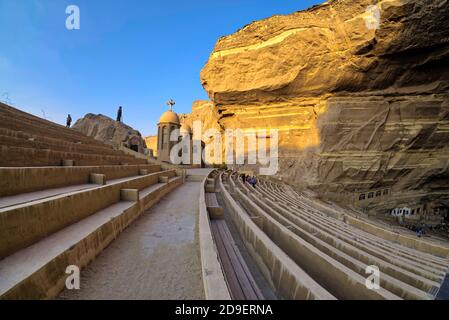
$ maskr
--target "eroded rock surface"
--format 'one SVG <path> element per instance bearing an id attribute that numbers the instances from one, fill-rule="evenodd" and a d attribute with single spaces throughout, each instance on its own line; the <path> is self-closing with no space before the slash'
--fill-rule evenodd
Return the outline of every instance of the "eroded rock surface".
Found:
<path id="1" fill-rule="evenodd" d="M 140 153 L 144 153 L 146 146 L 145 142 L 140 133 L 132 128 L 120 122 L 115 121 L 107 116 L 101 115 L 88 114 L 83 118 L 78 120 L 72 128 L 105 143 L 113 146 L 118 149 L 122 146 L 126 147 Z"/>

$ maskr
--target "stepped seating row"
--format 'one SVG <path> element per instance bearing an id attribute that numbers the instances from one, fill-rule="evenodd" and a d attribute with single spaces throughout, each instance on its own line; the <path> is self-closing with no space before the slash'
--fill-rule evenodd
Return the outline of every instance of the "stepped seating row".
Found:
<path id="1" fill-rule="evenodd" d="M 111 242 L 123 230 L 142 213 L 183 182 L 183 177 L 178 177 L 175 170 L 151 172 L 141 171 L 141 175 L 109 180 L 106 185 L 96 184 L 76 191 L 60 189 L 54 189 L 55 195 L 22 203 L 12 204 L 0 209 L 0 299 L 32 299 L 55 298 L 65 286 L 66 268 L 72 264 L 82 269 Z"/>
<path id="2" fill-rule="evenodd" d="M 193 182 L 201 182 L 201 185 L 199 197 L 199 221 L 198 225 L 199 241 L 202 271 L 202 278 L 206 300 L 231 300 L 231 295 L 225 277 L 222 264 L 220 260 L 216 245 L 213 237 L 211 213 L 208 209 L 208 204 L 206 198 L 206 187 L 209 183 L 209 179 L 210 175 L 205 177 L 197 175 L 199 176 L 189 176 L 186 181 Z"/>
<path id="3" fill-rule="evenodd" d="M 205 198 L 206 204 L 210 219 L 215 220 L 219 220 L 224 218 L 224 212 L 223 208 L 219 204 L 217 199 L 216 188 L 217 174 L 214 170 L 206 181 L 205 192 Z"/>
<path id="4" fill-rule="evenodd" d="M 131 156 L 121 155 L 117 155 L 113 156 L 109 155 L 73 153 L 39 149 L 18 147 L 10 147 L 2 145 L 0 151 L 0 167 L 27 167 L 50 166 L 59 166 L 63 164 L 63 160 L 73 160 L 75 166 L 104 165 L 115 165 L 138 164 L 143 164 L 147 163 L 145 160 L 137 159 Z"/>
<path id="5" fill-rule="evenodd" d="M 343 228 L 346 228 L 359 235 L 369 239 L 378 241 L 378 246 L 382 248 L 388 248 L 393 249 L 395 255 L 398 255 L 413 258 L 418 254 L 419 261 L 426 264 L 427 259 L 437 261 L 443 261 L 443 264 L 446 264 L 446 258 L 442 258 L 434 254 L 428 254 L 425 250 L 424 252 L 404 246 L 392 246 L 392 240 L 381 238 L 382 234 L 372 237 L 372 234 L 366 232 L 347 224 L 345 220 L 349 217 L 344 217 L 340 220 L 330 219 L 332 224 L 336 224 Z M 327 219 L 328 216 L 312 205 L 312 201 L 302 196 L 295 193 L 294 191 L 290 190 L 286 187 L 283 188 L 287 188 L 281 191 L 283 192 L 274 191 L 274 195 L 278 196 L 273 199 L 282 199 L 294 208 L 298 208 L 300 210 L 316 214 Z M 262 181 L 261 184 L 263 193 L 264 185 L 268 192 L 271 192 L 273 184 Z M 290 196 L 293 192 L 294 196 Z M 447 253 L 443 255 L 447 257 Z M 421 260 L 423 256 L 425 259 Z"/>
<path id="6" fill-rule="evenodd" d="M 95 154 L 112 155 L 117 155 L 117 152 L 111 147 L 107 145 L 100 146 L 100 145 L 83 144 L 82 142 L 70 142 L 59 139 L 40 136 L 37 138 L 29 133 L 13 131 L 4 128 L 0 128 L 0 144 L 7 146 L 21 146 L 27 148 L 44 149 L 49 149 L 59 151 L 77 153 Z"/>
<path id="7" fill-rule="evenodd" d="M 73 192 L 58 194 L 54 196 L 8 206 L 0 209 L 0 233 L 3 239 L 0 243 L 0 259 L 34 243 L 59 230 L 82 219 L 119 201 L 121 196 L 121 190 L 128 189 L 135 189 L 140 190 L 159 182 L 160 177 L 165 177 L 172 178 L 176 176 L 176 171 L 168 171 L 139 176 L 131 177 L 113 180 L 106 185 Z"/>
<path id="8" fill-rule="evenodd" d="M 262 180 L 256 189 L 243 183 L 235 174 L 229 179 L 228 188 L 243 209 L 273 241 L 281 249 L 306 273 L 312 277 L 323 289 L 339 299 L 425 299 L 434 298 L 427 293 L 439 287 L 445 276 L 449 263 L 447 259 L 434 256 L 390 242 L 347 225 L 343 221 L 327 216 L 309 205 L 284 187 Z M 366 267 L 376 265 L 381 272 L 380 290 L 371 290 L 366 287 Z"/>
<path id="9" fill-rule="evenodd" d="M 71 130 L 65 127 L 38 117 L 32 115 L 9 106 L 2 103 L 0 103 L 0 119 L 1 127 L 13 131 L 27 133 L 36 136 L 44 136 L 70 142 L 76 143 L 80 142 L 91 145 L 104 146 L 103 143 L 74 130 Z"/>
<path id="10" fill-rule="evenodd" d="M 338 247 L 341 251 L 362 261 L 369 265 L 374 265 L 379 266 L 381 271 L 389 274 L 409 284 L 423 288 L 429 292 L 434 286 L 438 286 L 443 279 L 447 267 L 441 266 L 437 262 L 432 267 L 420 265 L 418 261 L 428 262 L 429 264 L 433 264 L 421 256 L 420 260 L 415 262 L 413 260 L 413 252 L 410 260 L 404 259 L 400 262 L 394 254 L 387 251 L 383 252 L 382 243 L 377 248 L 373 246 L 369 249 L 369 244 L 361 242 L 359 236 L 352 234 L 347 230 L 343 231 L 349 234 L 344 235 L 340 234 L 341 230 L 331 229 L 332 224 L 322 220 L 314 220 L 309 215 L 306 222 L 293 215 L 295 210 L 291 210 L 287 207 L 284 208 L 277 206 L 278 211 L 288 215 L 289 211 L 292 215 L 290 218 L 303 228 L 308 230 L 313 233 L 318 234 L 327 241 L 330 246 Z M 271 193 L 282 199 L 283 193 L 276 194 L 276 190 Z M 319 248 L 324 252 L 324 247 Z"/>
<path id="11" fill-rule="evenodd" d="M 169 192 L 183 183 L 185 174 L 175 168 L 160 164 L 150 165 L 146 159 L 135 157 L 75 131 L 28 114 L 0 103 L 0 299 L 32 299 L 55 298 L 65 286 L 67 267 L 83 268 L 91 261 L 132 222 Z"/>
<path id="12" fill-rule="evenodd" d="M 20 168 L 14 167 L 0 168 L 0 197 L 4 197 L 56 188 L 78 185 L 82 185 L 91 183 L 91 175 L 104 175 L 105 181 L 127 177 L 134 176 L 145 173 L 154 173 L 162 170 L 160 165 L 129 165 L 125 166 L 121 165 L 103 166 L 65 167 L 30 167 Z M 2 200 L 0 198 L 0 208 Z"/>
<path id="13" fill-rule="evenodd" d="M 270 232 L 267 232 L 262 228 L 269 225 L 264 223 L 260 217 L 251 212 L 247 212 L 236 195 L 237 190 L 234 180 L 228 176 L 222 175 L 222 179 L 218 179 L 223 198 L 229 213 L 244 243 L 253 259 L 258 265 L 260 270 L 270 284 L 280 297 L 297 300 L 335 300 L 336 298 L 321 286 L 301 268 L 277 245 L 277 241 Z"/>
<path id="14" fill-rule="evenodd" d="M 207 209 L 209 213 L 210 226 L 220 263 L 223 270 L 224 276 L 230 295 L 233 300 L 264 300 L 263 295 L 239 249 L 235 242 L 224 216 L 224 209 L 220 205 L 217 198 L 216 187 L 219 177 L 218 171 L 213 171 L 209 176 L 206 182 L 205 188 L 206 202 Z"/>
<path id="15" fill-rule="evenodd" d="M 449 247 L 445 241 L 432 236 L 426 236 L 425 240 L 416 238 L 416 234 L 405 228 L 392 226 L 391 224 L 377 220 L 372 220 L 362 216 L 358 213 L 345 209 L 339 207 L 334 204 L 318 200 L 313 196 L 308 196 L 296 193 L 290 186 L 283 185 L 284 191 L 288 194 L 293 195 L 293 199 L 300 199 L 303 204 L 314 210 L 317 210 L 339 219 L 344 219 L 346 223 L 360 229 L 390 241 L 399 243 L 404 246 L 428 253 L 435 256 L 445 257 L 449 256 Z"/>
<path id="16" fill-rule="evenodd" d="M 143 159 L 137 159 L 94 139 L 74 130 L 69 129 L 59 125 L 23 112 L 4 104 L 0 104 L 0 167 L 13 167 L 60 166 L 64 160 L 72 160 L 77 166 L 100 165 L 139 164 L 143 164 L 148 163 Z"/>

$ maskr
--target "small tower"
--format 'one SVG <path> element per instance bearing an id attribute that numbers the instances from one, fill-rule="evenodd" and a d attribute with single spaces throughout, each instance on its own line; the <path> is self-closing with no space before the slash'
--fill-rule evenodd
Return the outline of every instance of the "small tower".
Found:
<path id="1" fill-rule="evenodd" d="M 169 111 L 165 112 L 161 117 L 158 124 L 158 160 L 169 163 L 171 162 L 170 157 L 170 153 L 172 148 L 176 145 L 177 141 L 172 142 L 170 139 L 172 132 L 181 128 L 180 121 L 178 116 L 172 109 L 175 102 L 171 99 L 166 103 L 170 107 Z"/>

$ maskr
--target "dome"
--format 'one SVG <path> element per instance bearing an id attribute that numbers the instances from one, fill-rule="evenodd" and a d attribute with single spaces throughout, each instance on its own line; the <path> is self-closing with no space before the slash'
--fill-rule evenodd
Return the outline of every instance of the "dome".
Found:
<path id="1" fill-rule="evenodd" d="M 166 111 L 161 117 L 159 123 L 167 123 L 180 124 L 180 121 L 178 116 L 175 112 L 171 111 Z"/>
<path id="2" fill-rule="evenodd" d="M 187 124 L 183 123 L 181 126 L 180 131 L 181 134 L 191 134 L 192 132 L 192 131 L 191 127 Z"/>

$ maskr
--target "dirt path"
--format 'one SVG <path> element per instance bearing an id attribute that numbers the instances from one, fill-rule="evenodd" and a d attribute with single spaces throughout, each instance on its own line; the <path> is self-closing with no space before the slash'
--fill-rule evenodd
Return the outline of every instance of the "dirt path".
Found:
<path id="1" fill-rule="evenodd" d="M 91 264 L 81 272 L 81 291 L 65 291 L 61 294 L 60 299 L 123 299 L 127 300 L 142 299 L 178 299 L 182 300 L 191 299 L 195 300 L 204 298 L 198 237 L 198 203 L 200 183 L 187 182 L 167 196 L 158 204 L 149 210 L 126 230 Z"/>

